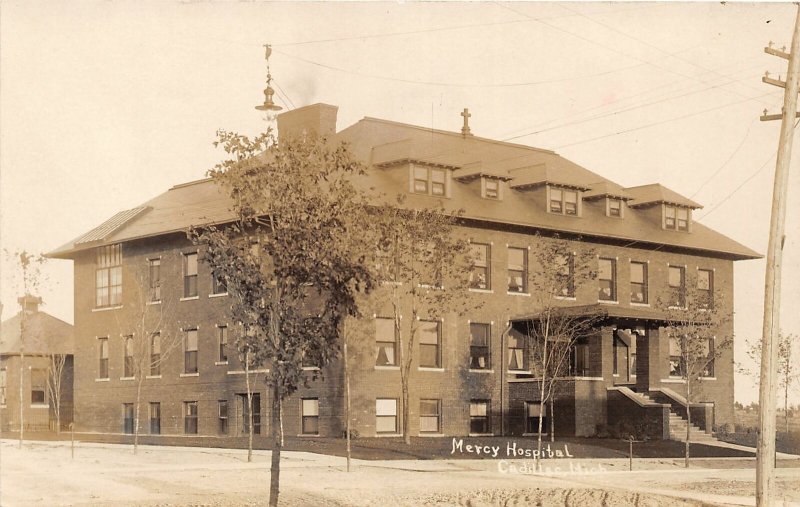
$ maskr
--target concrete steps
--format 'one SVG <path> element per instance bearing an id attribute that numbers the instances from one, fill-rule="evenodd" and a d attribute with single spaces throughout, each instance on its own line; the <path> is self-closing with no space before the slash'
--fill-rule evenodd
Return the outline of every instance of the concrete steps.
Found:
<path id="1" fill-rule="evenodd" d="M 669 427 L 670 439 L 678 441 L 685 442 L 686 440 L 687 421 L 677 413 L 671 410 L 669 417 Z M 689 429 L 689 434 L 690 442 L 705 443 L 719 442 L 713 436 L 693 424 Z M 655 401 L 644 393 L 636 393 L 649 403 Z"/>

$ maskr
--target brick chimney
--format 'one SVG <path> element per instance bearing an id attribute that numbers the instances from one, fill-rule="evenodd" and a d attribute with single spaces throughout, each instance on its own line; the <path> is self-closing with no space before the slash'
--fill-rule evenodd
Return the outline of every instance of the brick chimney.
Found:
<path id="1" fill-rule="evenodd" d="M 42 301 L 41 297 L 36 297 L 29 294 L 22 297 L 18 298 L 18 302 L 21 306 L 24 311 L 28 313 L 34 313 L 38 312 L 38 308 Z"/>
<path id="2" fill-rule="evenodd" d="M 315 133 L 320 136 L 328 136 L 336 132 L 336 124 L 338 107 L 322 103 L 318 103 L 281 113 L 277 117 L 278 133 L 279 137 L 295 137 L 303 135 L 305 133 Z"/>

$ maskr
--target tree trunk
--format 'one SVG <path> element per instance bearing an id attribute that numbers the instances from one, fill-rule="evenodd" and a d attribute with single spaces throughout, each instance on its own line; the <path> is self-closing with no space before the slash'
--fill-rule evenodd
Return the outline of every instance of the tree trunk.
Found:
<path id="1" fill-rule="evenodd" d="M 690 448 L 690 441 L 691 419 L 691 392 L 690 383 L 687 379 L 687 392 L 686 403 L 687 425 L 686 433 L 685 450 L 685 468 L 689 468 Z"/>
<path id="2" fill-rule="evenodd" d="M 351 440 L 350 415 L 351 409 L 350 386 L 350 375 L 348 367 L 348 360 L 346 328 L 346 321 L 344 327 L 343 361 L 345 377 L 345 394 L 346 398 L 345 413 L 346 419 L 345 423 L 346 439 L 346 467 L 348 473 L 351 469 Z"/>
<path id="3" fill-rule="evenodd" d="M 137 388 L 135 409 L 134 426 L 134 439 L 133 452 L 135 456 L 138 452 L 138 445 L 140 426 L 140 404 L 142 381 L 143 381 L 141 373 L 137 382 Z"/>
<path id="4" fill-rule="evenodd" d="M 537 453 L 535 463 L 537 471 L 541 471 L 542 434 L 543 426 L 542 416 L 541 418 L 542 413 L 541 409 L 546 406 L 546 401 L 548 401 L 544 399 L 545 387 L 544 376 L 540 385 L 540 412 L 538 420 L 537 448 Z M 525 414 L 526 419 L 527 418 L 528 414 Z"/>
<path id="5" fill-rule="evenodd" d="M 411 441 L 409 429 L 410 412 L 409 408 L 409 390 L 408 373 L 404 377 L 402 384 L 402 428 L 405 445 L 410 445 Z"/>
<path id="6" fill-rule="evenodd" d="M 24 411 L 23 413 L 24 406 L 23 402 L 24 396 L 24 348 L 22 345 L 20 351 L 19 397 L 19 448 L 22 448 L 24 436 Z M 23 334 L 24 332 L 24 324 L 23 326 Z M 24 315 L 24 309 L 22 314 Z M 21 337 L 21 343 L 23 341 Z M 23 323 L 24 321 L 24 316 L 23 317 Z"/>
<path id="7" fill-rule="evenodd" d="M 785 430 L 788 436 L 789 430 L 789 414 L 788 407 L 789 409 L 788 398 L 789 387 L 790 381 L 788 374 L 785 380 L 784 391 L 784 414 Z M 787 365 L 787 371 L 788 369 L 788 363 Z"/>
<path id="8" fill-rule="evenodd" d="M 252 389 L 249 374 L 250 374 L 249 367 L 249 352 L 245 356 L 245 371 L 247 403 L 248 419 L 248 444 L 247 461 L 252 463 L 253 439 L 253 418 Z"/>
<path id="9" fill-rule="evenodd" d="M 279 494 L 280 466 L 280 458 L 282 443 L 281 424 L 280 426 L 282 402 L 280 388 L 276 381 L 273 386 L 272 399 L 272 420 L 273 440 L 271 458 L 270 481 L 269 507 L 277 507 Z"/>
<path id="10" fill-rule="evenodd" d="M 554 395 L 551 395 L 550 400 L 549 422 L 550 424 L 550 441 L 553 442 L 555 441 L 554 436 Z"/>

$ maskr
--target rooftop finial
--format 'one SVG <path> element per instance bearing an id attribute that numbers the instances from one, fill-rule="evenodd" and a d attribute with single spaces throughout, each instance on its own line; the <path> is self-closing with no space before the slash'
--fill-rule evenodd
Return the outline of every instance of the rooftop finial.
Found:
<path id="1" fill-rule="evenodd" d="M 266 80 L 267 86 L 264 90 L 264 97 L 265 95 L 264 103 L 255 107 L 255 109 L 262 111 L 279 111 L 283 108 L 274 103 L 273 97 L 275 92 L 271 85 L 272 78 L 271 76 L 269 64 L 269 58 L 272 52 L 270 44 L 265 44 L 265 59 L 267 63 L 267 78 Z"/>
<path id="2" fill-rule="evenodd" d="M 463 136 L 472 135 L 470 130 L 469 123 L 469 119 L 471 115 L 468 110 L 468 108 L 464 108 L 464 109 L 460 114 L 463 118 L 463 126 L 461 130 Z"/>

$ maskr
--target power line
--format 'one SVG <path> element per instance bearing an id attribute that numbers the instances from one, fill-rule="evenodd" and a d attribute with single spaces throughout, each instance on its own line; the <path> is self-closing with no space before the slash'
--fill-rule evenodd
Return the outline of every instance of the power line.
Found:
<path id="1" fill-rule="evenodd" d="M 605 138 L 627 133 L 655 126 L 695 116 L 750 101 L 757 97 L 750 97 L 742 100 L 731 102 L 718 106 L 680 116 L 624 130 L 576 142 L 558 146 L 556 149 L 582 144 Z M 765 94 L 761 96 L 766 96 L 770 94 Z"/>
<path id="2" fill-rule="evenodd" d="M 758 119 L 754 118 L 749 125 L 743 137 L 735 149 L 723 164 L 702 183 L 689 198 L 692 199 L 715 177 L 723 170 L 739 151 L 742 147 L 749 136 L 751 129 L 757 120 Z"/>

